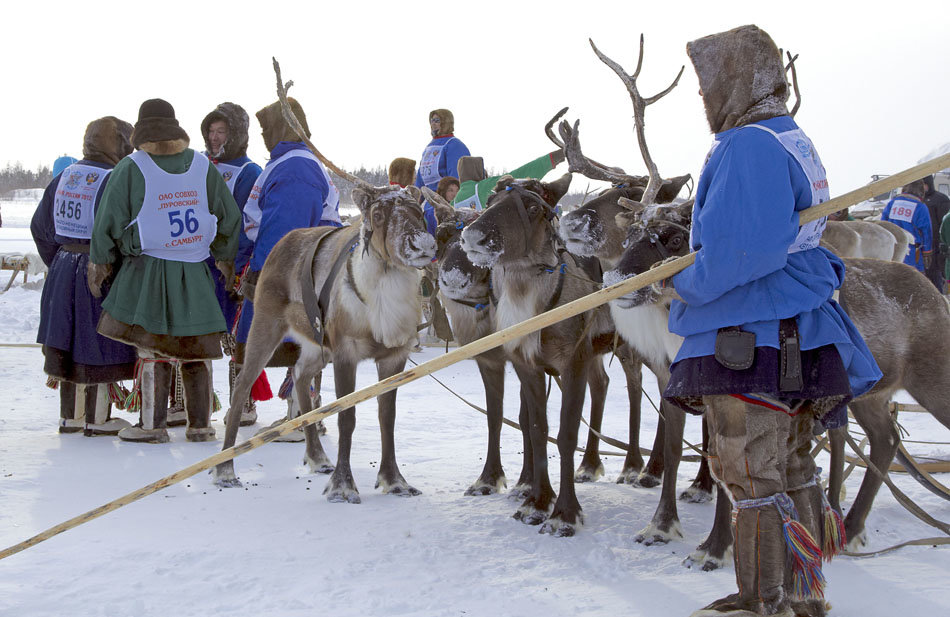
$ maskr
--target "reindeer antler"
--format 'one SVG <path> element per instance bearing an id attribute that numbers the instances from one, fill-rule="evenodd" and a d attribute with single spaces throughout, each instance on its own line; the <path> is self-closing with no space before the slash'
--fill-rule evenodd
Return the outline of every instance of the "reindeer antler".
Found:
<path id="1" fill-rule="evenodd" d="M 292 110 L 287 99 L 287 90 L 294 84 L 293 80 L 283 83 L 279 64 L 275 57 L 271 57 L 276 76 L 278 98 L 281 104 L 282 115 L 285 120 L 298 135 L 302 141 L 322 163 L 337 175 L 359 186 L 366 188 L 374 188 L 371 184 L 339 168 L 321 153 L 306 135 L 302 126 Z"/>
<path id="2" fill-rule="evenodd" d="M 799 53 L 792 56 L 791 52 L 786 51 L 786 54 L 789 61 L 785 68 L 786 73 L 791 70 L 793 88 L 796 98 L 796 102 L 790 114 L 793 118 L 801 106 L 801 97 L 797 77 L 797 71 L 795 65 L 795 61 L 799 58 Z"/>
<path id="3" fill-rule="evenodd" d="M 616 184 L 627 184 L 631 186 L 647 186 L 648 178 L 644 176 L 632 176 L 628 175 L 618 168 L 610 168 L 589 159 L 582 153 L 579 136 L 579 120 L 575 121 L 573 127 L 565 120 L 559 124 L 559 131 L 564 141 L 563 146 L 566 158 L 569 164 L 569 172 L 575 172 L 580 173 L 590 179 L 607 181 Z"/>
<path id="4" fill-rule="evenodd" d="M 653 203 L 663 181 L 649 152 L 645 137 L 644 124 L 645 107 L 658 101 L 675 88 L 685 69 L 685 64 L 680 70 L 678 74 L 669 87 L 652 97 L 644 98 L 640 95 L 636 82 L 642 66 L 644 51 L 644 38 L 641 33 L 639 48 L 639 55 L 636 70 L 632 75 L 628 75 L 622 67 L 599 50 L 590 38 L 589 43 L 600 60 L 615 72 L 625 85 L 633 103 L 635 119 L 635 126 L 638 143 L 649 173 L 649 181 L 644 192 L 642 202 L 646 204 Z"/>
<path id="5" fill-rule="evenodd" d="M 572 152 L 568 152 L 564 142 L 557 138 L 552 129 L 553 125 L 568 111 L 569 107 L 564 107 L 551 118 L 545 126 L 545 133 L 551 142 L 563 150 L 570 166 L 577 168 L 569 170 L 582 173 L 581 168 L 587 169 L 588 167 L 599 168 L 603 173 L 616 175 L 619 174 L 632 180 L 641 177 L 635 176 L 627 176 L 622 169 L 605 165 L 594 160 L 583 157 L 583 161 L 577 158 L 581 156 L 578 142 L 576 149 Z M 571 159 L 573 154 L 574 160 Z M 563 133 L 563 129 L 559 129 Z"/>

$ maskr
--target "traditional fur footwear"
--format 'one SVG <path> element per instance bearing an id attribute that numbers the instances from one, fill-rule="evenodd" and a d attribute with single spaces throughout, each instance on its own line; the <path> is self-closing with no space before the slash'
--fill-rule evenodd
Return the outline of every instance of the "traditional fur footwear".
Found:
<path id="1" fill-rule="evenodd" d="M 61 418 L 59 425 L 58 432 L 62 434 L 73 433 L 83 431 L 85 423 L 83 419 L 65 419 Z"/>
<path id="2" fill-rule="evenodd" d="M 704 608 L 692 613 L 690 617 L 762 617 L 766 615 L 770 615 L 770 617 L 795 617 L 795 613 L 788 607 L 777 613 L 763 613 L 743 608 L 734 608 L 724 604 L 721 608 Z M 724 602 L 725 598 L 716 602 Z"/>
<path id="3" fill-rule="evenodd" d="M 214 427 L 194 428 L 189 427 L 186 431 L 186 439 L 191 442 L 197 442 L 214 441 L 216 436 Z"/>
<path id="4" fill-rule="evenodd" d="M 185 408 L 179 405 L 174 406 L 167 409 L 166 424 L 169 427 L 185 426 L 187 423 L 187 414 Z"/>
<path id="5" fill-rule="evenodd" d="M 102 423 L 91 423 L 87 422 L 83 432 L 84 436 L 115 436 L 123 429 L 132 427 L 131 423 L 126 420 L 119 418 L 111 418 Z"/>
<path id="6" fill-rule="evenodd" d="M 145 429 L 139 424 L 136 425 L 121 429 L 118 433 L 118 437 L 124 441 L 148 443 L 167 443 L 169 440 L 168 431 L 164 428 Z"/>
<path id="7" fill-rule="evenodd" d="M 239 426 L 249 426 L 254 424 L 257 422 L 258 416 L 256 409 L 256 404 L 252 401 L 248 402 L 242 410 Z"/>

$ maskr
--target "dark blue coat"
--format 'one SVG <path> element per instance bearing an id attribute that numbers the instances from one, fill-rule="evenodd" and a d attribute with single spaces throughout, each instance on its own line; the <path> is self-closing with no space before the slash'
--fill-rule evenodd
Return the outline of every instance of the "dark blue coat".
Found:
<path id="1" fill-rule="evenodd" d="M 73 363 L 94 366 L 102 366 L 134 363 L 137 357 L 134 348 L 101 336 L 95 331 L 101 312 L 101 303 L 109 290 L 104 288 L 102 298 L 94 298 L 87 287 L 87 274 L 88 254 L 63 250 L 63 244 L 89 245 L 90 240 L 56 236 L 53 213 L 54 196 L 60 179 L 58 174 L 47 187 L 31 221 L 31 232 L 41 257 L 49 269 L 42 292 L 40 321 L 37 337 L 37 342 L 67 354 Z M 108 170 L 114 166 L 82 159 L 79 163 Z M 95 204 L 96 210 L 107 181 L 99 189 Z"/>

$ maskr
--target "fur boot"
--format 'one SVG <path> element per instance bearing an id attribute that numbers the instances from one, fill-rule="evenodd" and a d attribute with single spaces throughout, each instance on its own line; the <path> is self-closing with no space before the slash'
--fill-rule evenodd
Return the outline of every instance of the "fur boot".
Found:
<path id="1" fill-rule="evenodd" d="M 184 390 L 185 405 L 188 417 L 188 429 L 185 437 L 190 441 L 209 441 L 214 439 L 215 435 L 214 430 L 210 425 L 210 419 L 213 402 L 213 396 L 211 380 L 211 361 L 182 363 L 182 379 Z"/>
<path id="2" fill-rule="evenodd" d="M 65 381 L 59 381 L 60 403 L 60 414 L 59 433 L 75 433 L 83 430 L 83 421 L 82 408 L 78 407 L 76 393 L 77 388 L 76 384 Z"/>
<path id="3" fill-rule="evenodd" d="M 138 442 L 159 443 L 168 442 L 167 423 L 167 410 L 172 373 L 175 364 L 167 361 L 158 361 L 151 355 L 144 356 L 141 371 L 140 383 L 142 399 L 140 417 L 140 421 L 137 425 L 120 430 L 118 434 L 121 440 Z"/>
<path id="4" fill-rule="evenodd" d="M 132 427 L 129 422 L 120 418 L 111 418 L 111 402 L 109 396 L 109 384 L 92 384 L 80 387 L 83 393 L 85 412 L 85 425 L 83 433 L 86 437 L 103 435 L 116 436 L 121 429 Z"/>

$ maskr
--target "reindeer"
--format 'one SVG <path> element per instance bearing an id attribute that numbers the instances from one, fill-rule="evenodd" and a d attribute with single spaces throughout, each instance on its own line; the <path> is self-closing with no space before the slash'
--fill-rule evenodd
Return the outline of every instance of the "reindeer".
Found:
<path id="1" fill-rule="evenodd" d="M 459 219 L 458 212 L 436 195 L 424 189 L 440 221 L 436 236 L 439 249 L 439 288 L 459 342 L 465 344 L 495 331 L 494 306 L 490 270 L 473 265 L 460 246 L 460 236 L 466 222 Z M 476 357 L 486 394 L 487 419 L 489 431 L 488 452 L 483 470 L 478 480 L 466 490 L 466 495 L 486 495 L 500 491 L 506 484 L 500 458 L 500 432 L 502 424 L 505 354 L 501 348 L 495 348 Z M 583 457 L 574 475 L 575 482 L 595 481 L 605 472 L 599 453 L 599 436 L 603 415 L 603 400 L 594 399 L 591 412 L 591 427 Z M 639 427 L 640 381 L 641 377 L 639 360 L 631 356 L 626 346 L 620 346 L 616 352 L 625 373 L 631 407 L 630 417 L 637 420 L 636 430 L 631 430 L 631 443 L 628 452 L 635 452 L 642 468 L 642 461 L 636 441 Z M 531 443 L 528 428 L 528 414 L 523 395 L 518 418 L 523 430 L 524 461 L 519 479 L 511 493 L 524 497 L 529 491 L 534 474 Z M 607 380 L 606 374 L 597 370 L 598 382 Z"/>
<path id="2" fill-rule="evenodd" d="M 281 239 L 266 260 L 254 293 L 255 313 L 249 335 L 244 366 L 235 384 L 227 419 L 224 449 L 235 443 L 242 402 L 246 400 L 252 384 L 274 350 L 288 336 L 300 346 L 300 355 L 293 369 L 297 400 L 309 400 L 308 384 L 332 358 L 336 397 L 354 392 L 356 364 L 363 359 L 374 359 L 380 381 L 402 371 L 416 338 L 421 270 L 431 262 L 436 248 L 434 239 L 426 232 L 417 189 L 374 188 L 362 182 L 351 193 L 362 217 L 357 225 L 336 229 L 324 227 L 294 230 Z M 330 502 L 360 503 L 349 460 L 356 409 L 351 407 L 339 413 L 339 452 L 335 467 L 328 459 L 313 425 L 305 426 L 307 464 L 313 472 L 332 473 L 324 492 Z M 378 397 L 379 414 L 382 437 L 382 451 L 376 487 L 389 494 L 417 496 L 421 492 L 407 483 L 398 469 L 395 456 L 394 433 L 396 390 Z M 230 459 L 213 470 L 218 486 L 240 486 Z"/>
<path id="3" fill-rule="evenodd" d="M 828 221 L 820 244 L 841 257 L 857 257 L 881 259 L 891 261 L 901 261 L 906 253 L 906 241 L 903 252 L 898 253 L 898 238 L 886 228 L 871 221 Z M 900 259 L 894 259 L 899 253 Z"/>
<path id="4" fill-rule="evenodd" d="M 883 377 L 872 390 L 850 403 L 851 414 L 869 437 L 871 461 L 880 469 L 887 469 L 897 452 L 899 437 L 888 408 L 890 397 L 899 389 L 905 389 L 944 425 L 950 428 L 950 360 L 944 355 L 933 355 L 934 336 L 944 339 L 950 335 L 950 309 L 947 302 L 922 274 L 906 264 L 867 258 L 845 258 L 846 276 L 840 291 L 840 302 L 863 337 L 883 373 Z M 681 256 L 687 253 L 691 208 L 684 206 L 641 208 L 618 215 L 618 224 L 627 228 L 626 250 L 616 269 L 605 274 L 605 281 L 615 282 L 649 269 L 662 255 Z M 867 472 L 844 522 L 851 550 L 866 543 L 865 521 L 882 480 L 875 474 Z M 728 522 L 729 502 L 720 495 L 714 529 L 692 559 L 703 562 L 706 569 L 721 563 L 732 537 Z M 626 321 L 633 323 L 637 317 L 623 318 L 632 311 L 649 310 L 668 316 L 669 302 L 649 287 L 611 302 L 611 312 L 621 332 Z M 832 462 L 827 494 L 831 505 L 840 512 L 839 498 L 844 460 L 844 428 L 831 430 Z M 675 347 L 680 338 L 666 331 L 663 347 Z"/>

